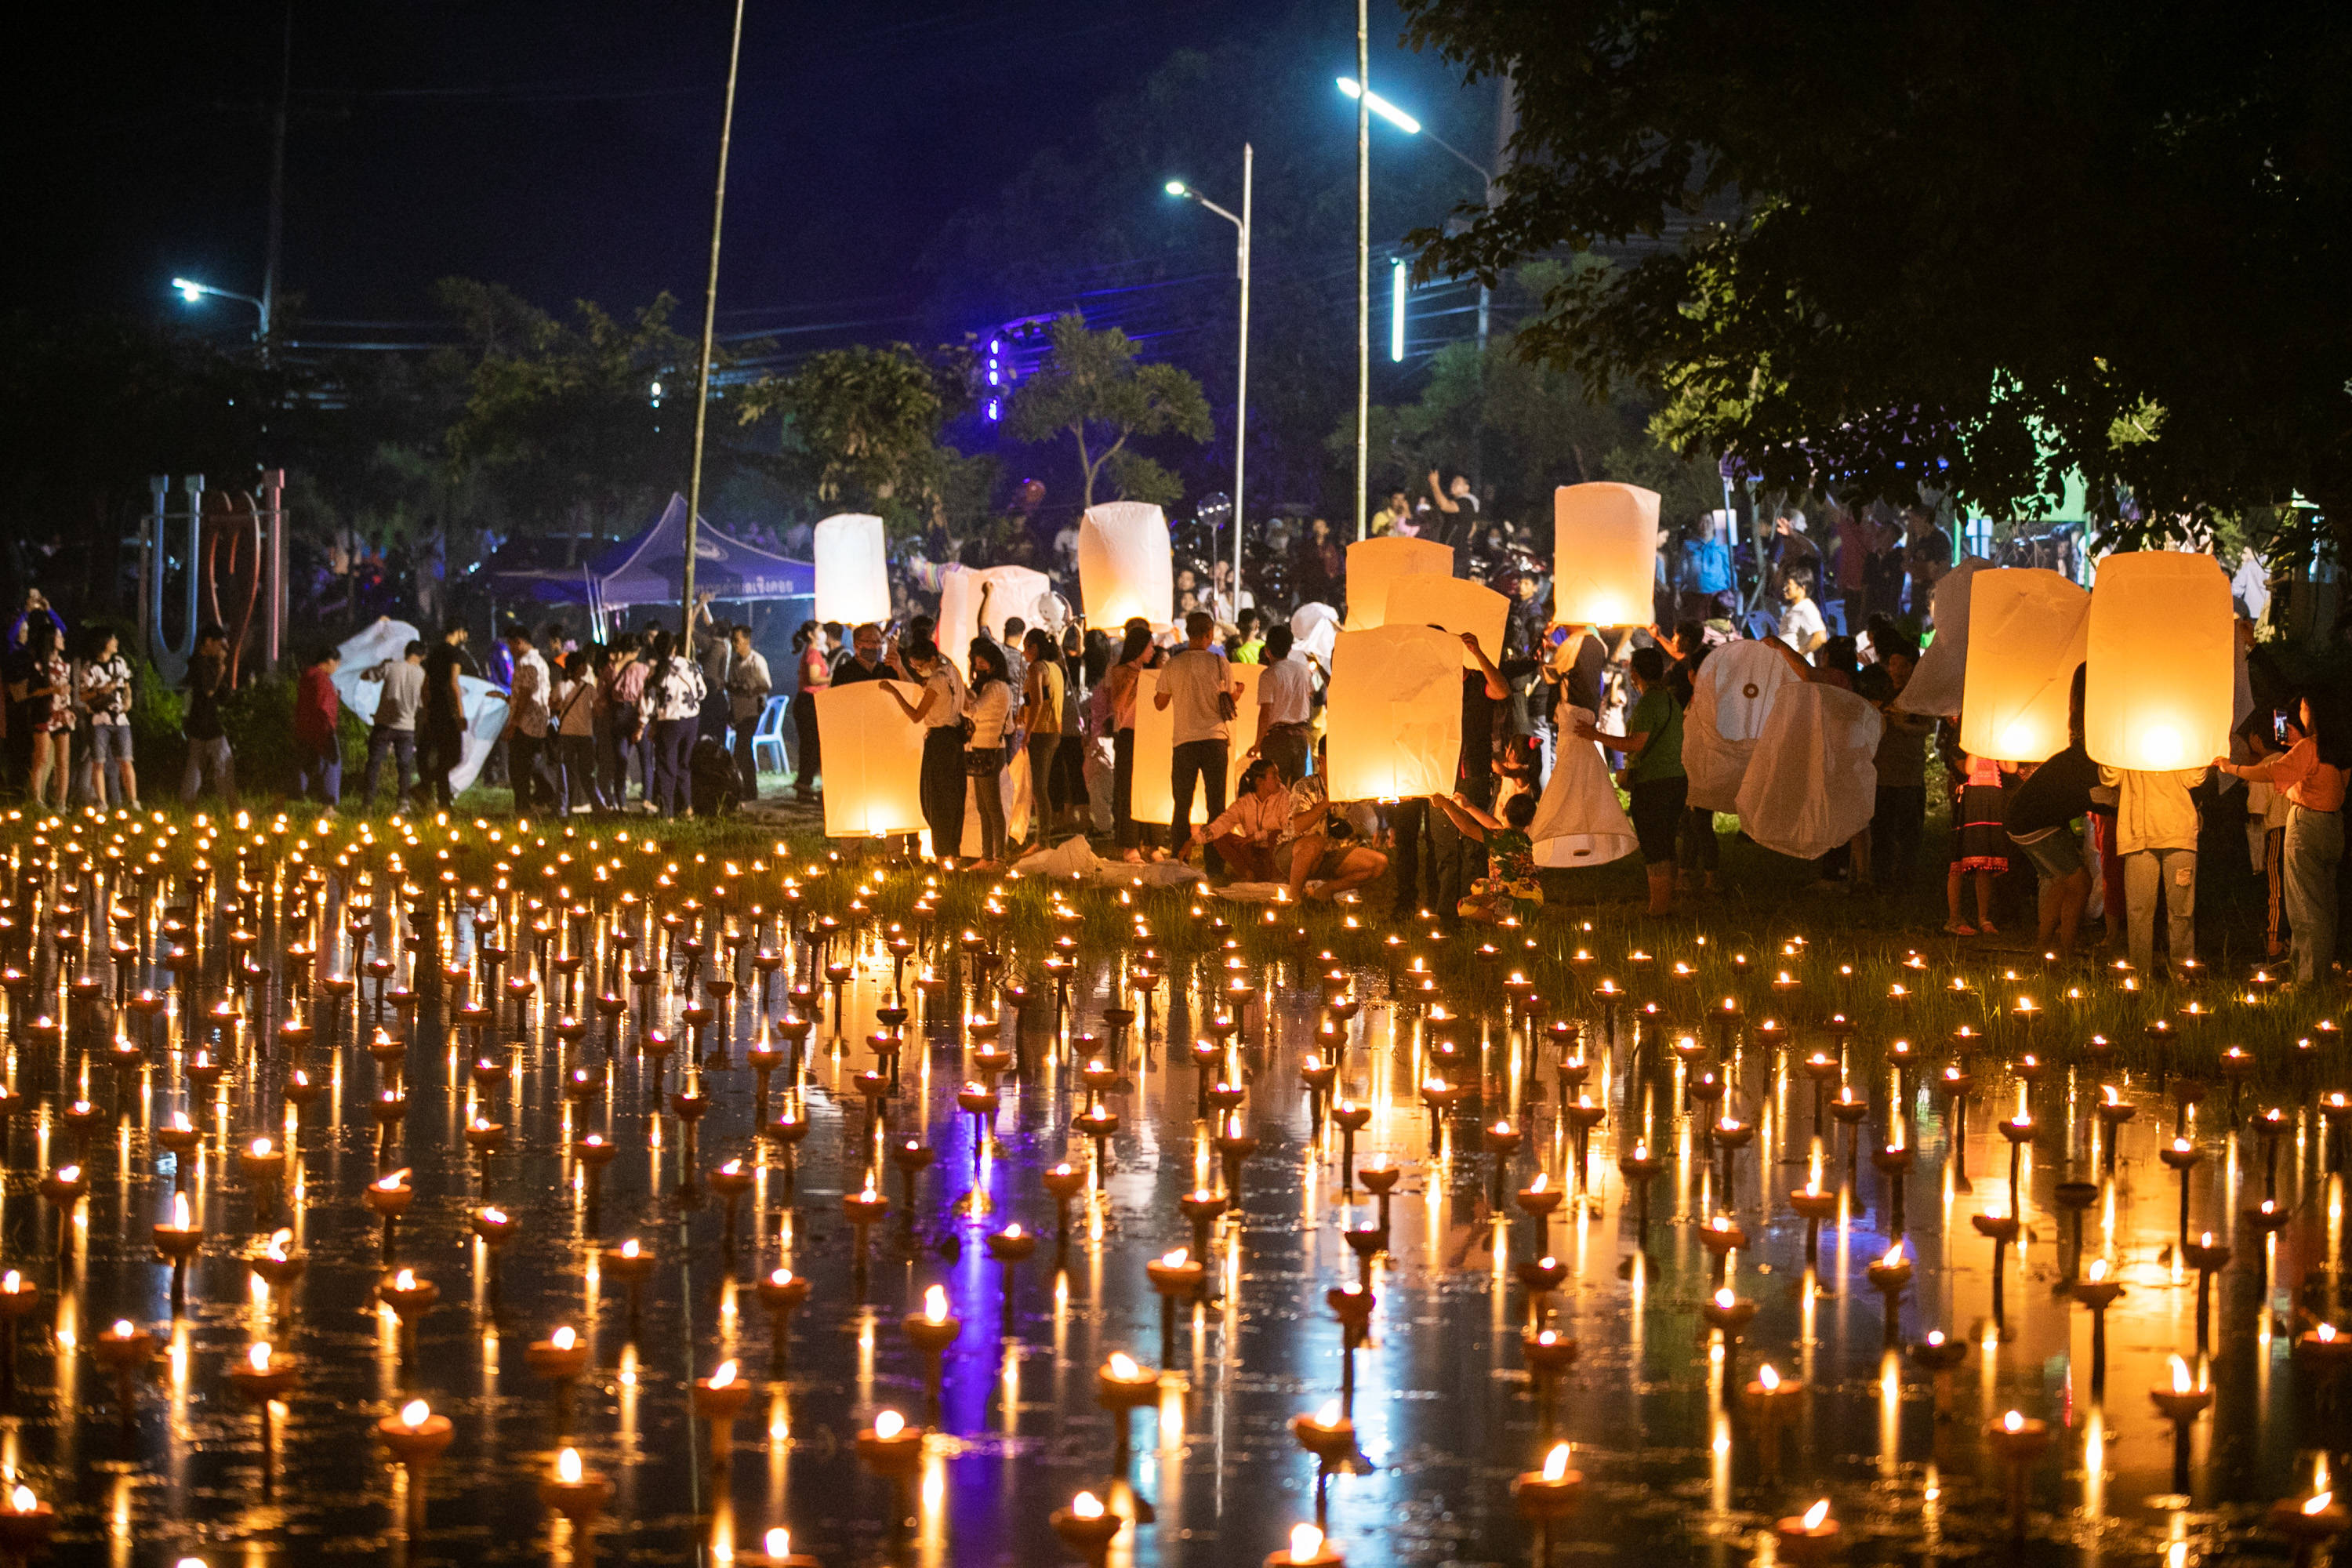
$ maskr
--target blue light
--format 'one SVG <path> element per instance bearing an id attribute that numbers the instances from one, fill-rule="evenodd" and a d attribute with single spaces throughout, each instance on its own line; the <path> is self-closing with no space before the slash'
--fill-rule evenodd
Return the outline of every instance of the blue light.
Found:
<path id="1" fill-rule="evenodd" d="M 986 404 L 986 417 L 991 421 L 997 421 L 1001 418 L 999 399 L 992 398 Z"/>
<path id="2" fill-rule="evenodd" d="M 989 347 L 989 351 L 992 355 L 1001 353 L 1002 343 L 1000 339 L 992 339 Z"/>
<path id="3" fill-rule="evenodd" d="M 992 368 L 988 373 L 988 383 L 992 386 L 1000 384 L 1000 376 L 997 370 Z"/>

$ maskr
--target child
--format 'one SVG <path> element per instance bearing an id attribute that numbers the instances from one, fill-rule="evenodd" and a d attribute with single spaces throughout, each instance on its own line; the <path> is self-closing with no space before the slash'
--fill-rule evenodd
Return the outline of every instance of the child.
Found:
<path id="1" fill-rule="evenodd" d="M 1457 902 L 1457 914 L 1465 919 L 1498 925 L 1513 918 L 1530 919 L 1543 900 L 1528 830 L 1535 814 L 1538 798 L 1526 793 L 1513 796 L 1505 805 L 1502 820 L 1482 810 L 1458 792 L 1452 796 L 1433 795 L 1430 797 L 1464 837 L 1485 843 L 1490 874 L 1475 881 L 1469 894 Z"/>
<path id="2" fill-rule="evenodd" d="M 1991 915 L 1995 878 L 2008 870 L 2005 806 L 1998 761 L 1957 752 L 1962 782 L 1956 792 L 1954 810 L 1954 853 L 1948 876 L 1948 922 L 1945 930 L 1955 936 L 1999 935 Z M 1973 872 L 1979 921 L 1972 927 L 1963 916 L 1963 884 Z"/>

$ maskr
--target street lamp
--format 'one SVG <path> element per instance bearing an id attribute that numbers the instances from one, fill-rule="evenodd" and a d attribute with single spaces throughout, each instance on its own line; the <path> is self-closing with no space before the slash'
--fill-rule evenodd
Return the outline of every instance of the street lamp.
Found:
<path id="1" fill-rule="evenodd" d="M 207 295 L 246 302 L 254 307 L 258 314 L 257 340 L 265 364 L 268 361 L 271 346 L 269 305 L 264 299 L 215 287 L 184 278 L 173 278 L 171 286 L 190 304 L 199 303 Z"/>
<path id="2" fill-rule="evenodd" d="M 1233 591 L 1234 606 L 1238 607 L 1242 592 L 1245 436 L 1249 329 L 1251 226 L 1254 153 L 1251 144 L 1244 143 L 1244 184 L 1242 209 L 1238 215 L 1212 201 L 1181 181 L 1171 179 L 1163 187 L 1168 195 L 1188 200 L 1234 225 L 1237 231 L 1237 272 L 1239 279 L 1239 339 L 1233 515 Z"/>
<path id="3" fill-rule="evenodd" d="M 1491 209 L 1495 204 L 1495 175 L 1492 171 L 1424 127 L 1417 119 L 1374 92 L 1366 92 L 1353 78 L 1338 78 L 1339 88 L 1347 98 L 1361 100 L 1370 111 L 1408 135 L 1423 135 L 1481 177 L 1485 205 Z M 1490 289 L 1482 282 L 1479 289 L 1477 339 L 1482 349 L 1487 340 L 1490 310 Z"/>

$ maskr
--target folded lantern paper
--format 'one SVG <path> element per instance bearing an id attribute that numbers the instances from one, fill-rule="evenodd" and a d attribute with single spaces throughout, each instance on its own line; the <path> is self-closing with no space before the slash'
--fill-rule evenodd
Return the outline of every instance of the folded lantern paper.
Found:
<path id="1" fill-rule="evenodd" d="M 1168 524 L 1160 508 L 1147 503 L 1120 501 L 1090 507 L 1080 520 L 1076 552 L 1085 614 L 1089 626 L 1118 635 L 1116 630 L 1130 618 L 1140 617 L 1158 629 L 1171 624 L 1174 602 L 1172 546 Z"/>
<path id="2" fill-rule="evenodd" d="M 2087 619 L 2084 723 L 2086 748 L 2094 761 L 2120 769 L 2154 772 L 2197 767 L 2229 750 L 2233 708 L 2235 628 L 2229 581 L 2213 556 L 2179 551 L 2113 553 L 2099 562 Z"/>
<path id="3" fill-rule="evenodd" d="M 1402 799 L 1454 791 L 1462 747 L 1462 648 L 1457 637 L 1422 626 L 1391 626 L 1339 635 L 1335 646 L 1327 708 L 1327 775 L 1329 798 L 1334 801 Z"/>
<path id="4" fill-rule="evenodd" d="M 1591 710 L 1563 704 L 1559 715 L 1562 736 L 1555 765 L 1542 793 L 1528 830 L 1537 864 L 1549 867 L 1597 866 L 1621 858 L 1638 848 L 1638 838 L 1611 779 L 1601 748 L 1572 734 L 1575 726 L 1597 722 Z"/>
<path id="5" fill-rule="evenodd" d="M 1801 859 L 1813 859 L 1854 838 L 1873 819 L 1876 795 L 1874 755 L 1885 721 L 1867 700 L 1833 687 L 1794 680 L 1779 690 L 1738 792 L 1736 805 L 1743 832 L 1764 847 Z"/>
<path id="6" fill-rule="evenodd" d="M 1648 626 L 1654 618 L 1661 496 L 1639 486 L 1611 482 L 1594 482 L 1557 488 L 1555 494 L 1554 624 L 1605 626 Z"/>
<path id="7" fill-rule="evenodd" d="M 2038 567 L 1987 570 L 1976 574 L 1970 587 L 1960 744 L 1969 754 L 2004 761 L 2042 763 L 2068 745 L 2072 678 L 2085 655 L 2090 595 L 2060 573 Z"/>
<path id="8" fill-rule="evenodd" d="M 986 589 L 985 625 L 990 636 L 1003 642 L 1006 620 L 1017 616 L 1032 626 L 1039 623 L 1039 602 L 1052 594 L 1050 578 L 1034 569 L 1018 566 L 999 566 L 977 570 L 950 564 L 940 574 L 940 611 L 937 631 L 940 647 L 969 680 L 968 647 L 983 624 L 982 599 Z"/>
<path id="9" fill-rule="evenodd" d="M 866 514 L 840 514 L 822 520 L 814 528 L 813 548 L 815 589 L 813 616 L 819 621 L 836 621 L 850 628 L 866 623 L 883 624 L 890 618 L 891 607 L 883 519 Z"/>
<path id="10" fill-rule="evenodd" d="M 1683 759 L 1687 778 L 1687 805 L 1694 809 L 1727 812 L 1737 809 L 1737 799 L 1758 743 L 1780 693 L 1789 686 L 1803 684 L 1780 651 L 1762 641 L 1744 641 L 1723 645 L 1708 654 L 1695 678 L 1693 697 L 1685 714 Z"/>
<path id="11" fill-rule="evenodd" d="M 1932 599 L 1933 637 L 1923 651 L 1910 680 L 1891 704 L 1897 710 L 1915 714 L 1950 717 L 1960 713 L 1963 700 L 1974 584 L 1980 574 L 1993 569 L 1988 561 L 1973 556 L 1964 558 L 1935 584 Z"/>
<path id="12" fill-rule="evenodd" d="M 922 688 L 905 682 L 869 681 L 829 687 L 814 694 L 824 780 L 823 798 L 826 836 L 846 837 L 877 837 L 921 831 L 926 826 L 921 807 L 920 772 L 927 727 L 909 721 L 887 689 L 895 685 L 911 703 L 920 704 Z"/>
<path id="13" fill-rule="evenodd" d="M 1390 535 L 1351 542 L 1346 551 L 1346 631 L 1369 630 L 1383 625 L 1391 584 L 1397 578 L 1412 576 L 1451 577 L 1454 557 L 1450 546 L 1427 539 Z"/>
<path id="14" fill-rule="evenodd" d="M 1133 769 L 1129 816 L 1132 821 L 1164 825 L 1171 823 L 1174 809 L 1172 787 L 1173 709 L 1160 711 L 1154 700 L 1160 671 L 1142 671 L 1138 688 Z M 1243 685 L 1244 692 L 1236 700 L 1237 717 L 1229 723 L 1228 761 L 1225 798 L 1229 804 L 1234 797 L 1238 779 L 1246 765 L 1245 754 L 1255 739 L 1257 716 L 1256 688 L 1263 667 L 1234 662 L 1227 664 L 1228 678 Z M 1206 790 L 1196 787 L 1191 816 L 1192 826 L 1208 822 Z"/>
<path id="15" fill-rule="evenodd" d="M 1383 625 L 1427 625 L 1457 636 L 1465 632 L 1475 635 L 1489 660 L 1498 661 L 1510 602 L 1505 595 L 1480 584 L 1454 578 L 1417 574 L 1390 581 Z M 1465 647 L 1461 656 L 1465 669 L 1477 667 Z"/>

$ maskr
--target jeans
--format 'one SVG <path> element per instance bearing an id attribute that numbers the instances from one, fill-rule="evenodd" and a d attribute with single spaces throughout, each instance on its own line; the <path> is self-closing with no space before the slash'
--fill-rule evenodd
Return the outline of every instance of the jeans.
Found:
<path id="1" fill-rule="evenodd" d="M 1906 889 L 1912 881 L 1924 832 L 1926 785 L 1882 785 L 1877 788 L 1871 827 L 1874 879 L 1880 891 Z"/>
<path id="2" fill-rule="evenodd" d="M 756 801 L 758 797 L 758 773 L 752 745 L 759 717 L 756 711 L 752 715 L 736 721 L 732 728 L 731 738 L 732 753 L 744 803 Z"/>
<path id="3" fill-rule="evenodd" d="M 1111 807 L 1116 842 L 1121 849 L 1137 847 L 1143 838 L 1142 829 L 1131 817 L 1135 738 L 1135 731 L 1130 728 L 1118 731 L 1114 738 L 1114 768 Z"/>
<path id="4" fill-rule="evenodd" d="M 1190 839 L 1191 816 L 1196 781 L 1205 789 L 1206 800 L 1204 821 L 1213 821 L 1224 812 L 1229 763 L 1229 742 L 1223 739 L 1206 739 L 1174 745 L 1171 753 L 1171 845 L 1181 847 Z"/>
<path id="5" fill-rule="evenodd" d="M 320 792 L 318 798 L 330 808 L 339 805 L 341 763 L 339 741 L 331 737 L 323 742 L 313 744 L 297 740 L 297 793 L 305 798 L 310 798 L 314 784 Z"/>
<path id="6" fill-rule="evenodd" d="M 2194 956 L 2194 920 L 2197 853 L 2194 849 L 2157 849 L 2130 852 L 2123 856 L 2130 963 L 2145 974 L 2153 963 L 2154 920 L 2160 897 L 2167 913 L 2168 961 L 2175 966 Z"/>
<path id="7" fill-rule="evenodd" d="M 699 735 L 699 721 L 696 718 L 655 721 L 651 726 L 651 757 L 646 796 L 663 815 L 674 816 L 691 808 L 689 770 L 691 752 Z"/>
<path id="8" fill-rule="evenodd" d="M 236 804 L 233 756 L 226 738 L 189 739 L 181 792 L 183 805 L 193 805 L 207 779 L 227 805 L 233 808 Z"/>
<path id="9" fill-rule="evenodd" d="M 592 735 L 561 735 L 554 737 L 555 765 L 554 773 L 559 796 L 558 809 L 565 817 L 578 812 L 604 808 L 604 802 L 595 779 L 595 741 Z"/>
<path id="10" fill-rule="evenodd" d="M 2307 988 L 2327 974 L 2335 954 L 2337 904 L 2337 869 L 2345 848 L 2342 812 L 2317 812 L 2297 805 L 2292 807 L 2285 835 L 2285 889 L 2297 984 Z"/>
<path id="11" fill-rule="evenodd" d="M 128 724 L 91 724 L 88 730 L 89 742 L 84 753 L 94 773 L 88 798 L 112 808 L 130 804 L 123 778 L 123 769 L 132 763 L 132 731 Z"/>
<path id="12" fill-rule="evenodd" d="M 1113 808 L 1116 772 L 1108 750 L 1098 739 L 1086 739 L 1079 743 L 1082 752 L 1079 761 L 1082 785 L 1092 831 L 1097 835 L 1110 833 L 1114 828 Z"/>
<path id="13" fill-rule="evenodd" d="M 559 793 L 544 770 L 552 737 L 546 735 L 533 736 L 516 729 L 509 736 L 509 773 L 517 816 L 527 816 L 542 802 L 551 809 L 559 805 Z"/>
<path id="14" fill-rule="evenodd" d="M 1032 840 L 1040 845 L 1049 845 L 1051 829 L 1066 802 L 1062 779 L 1055 767 L 1062 740 L 1058 733 L 1031 734 L 1026 742 L 1032 793 Z"/>
<path id="15" fill-rule="evenodd" d="M 974 773 L 966 769 L 981 826 L 981 858 L 990 861 L 1002 861 L 1006 850 L 1007 821 L 1003 795 L 1003 750 L 1000 747 L 984 750 L 974 748 L 966 753 L 968 761 L 978 759 L 984 771 Z M 984 759 L 994 759 L 992 766 Z"/>
<path id="16" fill-rule="evenodd" d="M 385 756 L 389 752 L 395 761 L 396 810 L 404 813 L 409 811 L 416 776 L 416 747 L 415 731 L 388 730 L 379 726 L 371 729 L 366 766 L 360 805 L 362 810 L 373 810 Z"/>
<path id="17" fill-rule="evenodd" d="M 795 777 L 793 784 L 795 794 L 804 797 L 814 793 L 819 785 L 821 771 L 821 752 L 820 736 L 813 691 L 802 691 L 794 694 L 790 705 L 797 752 Z"/>
<path id="18" fill-rule="evenodd" d="M 934 858 L 961 858 L 967 779 L 964 771 L 964 744 L 959 729 L 953 726 L 934 726 L 926 736 L 920 772 L 920 796 Z"/>

